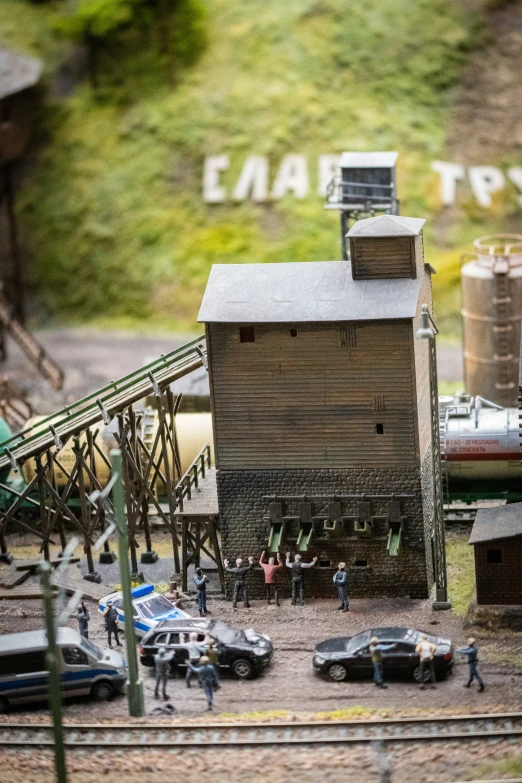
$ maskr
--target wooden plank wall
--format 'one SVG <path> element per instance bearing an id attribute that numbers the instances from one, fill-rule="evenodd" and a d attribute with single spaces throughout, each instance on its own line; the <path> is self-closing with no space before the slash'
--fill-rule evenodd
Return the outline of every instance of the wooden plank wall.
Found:
<path id="1" fill-rule="evenodd" d="M 415 251 L 414 239 L 409 236 L 399 236 L 391 238 L 354 238 L 351 242 L 351 256 L 353 260 L 353 279 L 413 278 L 416 272 L 414 255 Z"/>
<path id="2" fill-rule="evenodd" d="M 239 324 L 209 324 L 207 328 L 213 400 L 217 467 L 221 469 L 323 467 L 384 467 L 417 465 L 416 450 L 411 320 L 372 323 L 278 324 L 255 324 L 255 342 L 239 343 Z M 384 435 L 377 434 L 377 424 L 383 424 Z M 290 329 L 297 330 L 297 336 L 291 337 Z"/>

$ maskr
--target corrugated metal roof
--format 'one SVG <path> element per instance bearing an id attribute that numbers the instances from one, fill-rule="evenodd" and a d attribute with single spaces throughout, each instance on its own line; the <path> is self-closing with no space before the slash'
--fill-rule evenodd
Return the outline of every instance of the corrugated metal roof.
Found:
<path id="1" fill-rule="evenodd" d="M 342 153 L 340 163 L 340 168 L 351 168 L 355 169 L 366 168 L 394 168 L 398 157 L 398 152 L 388 151 L 379 151 L 377 152 L 346 152 Z"/>
<path id="2" fill-rule="evenodd" d="M 287 263 L 231 265 L 213 265 L 198 316 L 199 322 L 255 323 L 353 321 L 411 318 L 415 315 L 420 285 L 418 279 L 352 280 L 349 262 Z"/>
<path id="3" fill-rule="evenodd" d="M 364 219 L 357 221 L 346 235 L 348 238 L 371 237 L 415 236 L 419 235 L 426 221 L 424 219 L 407 217 L 392 215 L 382 215 Z"/>
<path id="4" fill-rule="evenodd" d="M 522 503 L 514 503 L 503 506 L 482 509 L 478 509 L 469 541 L 470 544 L 474 544 L 522 535 Z"/>
<path id="5" fill-rule="evenodd" d="M 43 65 L 41 61 L 34 58 L 19 55 L 7 49 L 0 47 L 0 100 L 10 95 L 20 92 L 33 86 L 38 82 L 41 76 Z"/>

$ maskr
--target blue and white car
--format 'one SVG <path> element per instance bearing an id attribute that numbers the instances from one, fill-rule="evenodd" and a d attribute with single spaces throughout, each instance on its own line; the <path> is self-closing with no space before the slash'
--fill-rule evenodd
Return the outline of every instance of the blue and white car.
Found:
<path id="1" fill-rule="evenodd" d="M 134 626 L 136 635 L 141 637 L 163 620 L 181 619 L 192 618 L 188 613 L 176 607 L 164 596 L 156 592 L 153 584 L 143 584 L 132 589 L 131 592 L 134 611 Z M 118 613 L 118 627 L 125 630 L 125 623 L 122 592 L 118 591 L 103 597 L 99 602 L 99 610 L 102 614 L 107 606 L 108 601 L 112 601 L 112 604 Z"/>

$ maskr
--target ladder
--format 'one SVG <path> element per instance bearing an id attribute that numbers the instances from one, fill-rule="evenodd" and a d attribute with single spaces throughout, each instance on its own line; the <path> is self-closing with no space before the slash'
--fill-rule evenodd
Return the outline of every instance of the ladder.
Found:
<path id="1" fill-rule="evenodd" d="M 117 381 L 112 382 L 100 390 L 64 408 L 60 411 L 22 431 L 0 444 L 0 471 L 9 467 L 17 470 L 20 464 L 31 457 L 41 454 L 52 448 L 61 449 L 65 441 L 101 421 L 108 425 L 116 415 L 127 407 L 152 394 L 158 394 L 175 380 L 207 364 L 205 337 L 199 337 L 182 346 Z"/>
<path id="2" fill-rule="evenodd" d="M 449 412 L 448 408 L 441 410 L 439 407 L 439 426 L 440 448 L 441 481 L 443 506 L 449 506 L 449 483 L 446 444 L 446 435 L 448 423 Z"/>
<path id="3" fill-rule="evenodd" d="M 24 327 L 14 314 L 14 310 L 4 296 L 0 293 L 0 321 L 31 362 L 48 382 L 55 391 L 59 391 L 63 388 L 64 372 L 50 357 L 33 335 Z"/>

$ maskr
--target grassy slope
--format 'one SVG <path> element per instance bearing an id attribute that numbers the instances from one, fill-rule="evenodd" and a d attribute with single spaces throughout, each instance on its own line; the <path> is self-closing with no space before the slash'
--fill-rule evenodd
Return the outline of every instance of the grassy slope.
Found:
<path id="1" fill-rule="evenodd" d="M 213 263 L 326 259 L 339 257 L 337 216 L 323 211 L 319 197 L 299 202 L 290 197 L 277 204 L 205 206 L 200 195 L 203 156 L 227 151 L 233 164 L 224 179 L 229 188 L 235 183 L 243 160 L 251 152 L 270 156 L 273 176 L 283 154 L 296 151 L 308 156 L 313 190 L 318 153 L 353 149 L 399 149 L 400 155 L 399 185 L 403 214 L 428 215 L 436 209 L 437 178 L 429 173 L 429 161 L 444 154 L 444 127 L 450 93 L 480 28 L 480 19 L 453 0 L 268 0 L 261 6 L 254 0 L 209 0 L 209 47 L 197 65 L 182 75 L 175 89 L 168 85 L 143 45 L 132 59 L 123 57 L 124 84 L 106 89 L 98 97 L 83 83 L 68 100 L 49 99 L 46 123 L 50 142 L 41 147 L 38 162 L 20 193 L 20 208 L 27 242 L 33 253 L 33 277 L 50 311 L 60 318 L 130 326 L 146 321 L 151 325 L 192 327 L 210 267 Z M 53 5 L 31 5 L 25 0 L 2 0 L 0 39 L 48 58 L 50 71 L 56 68 L 65 48 L 54 41 L 51 30 Z M 471 214 L 466 225 L 448 238 L 437 283 L 441 308 L 449 326 L 455 307 L 456 254 L 450 250 L 475 233 Z M 428 244 L 434 244 L 433 229 L 427 229 Z M 437 252 L 429 256 L 437 267 Z"/>

